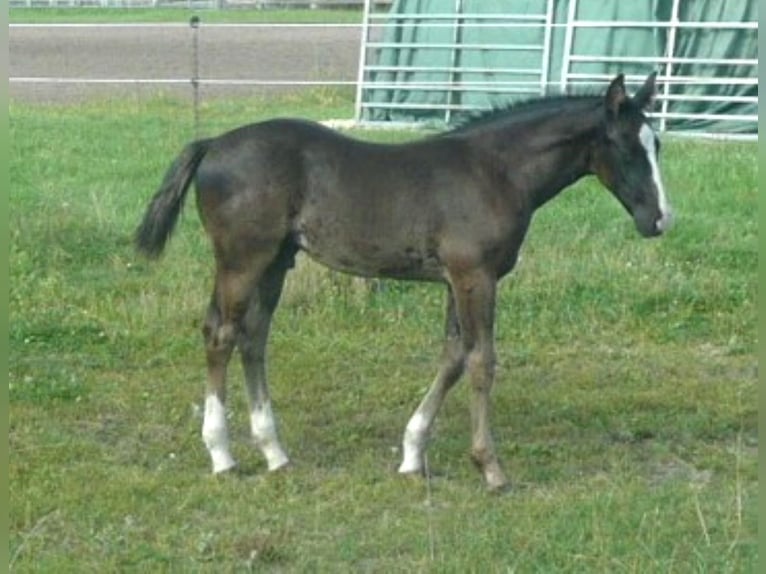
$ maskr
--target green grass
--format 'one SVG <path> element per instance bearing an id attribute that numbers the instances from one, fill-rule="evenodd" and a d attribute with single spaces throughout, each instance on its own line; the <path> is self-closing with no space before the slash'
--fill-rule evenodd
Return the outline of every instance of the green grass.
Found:
<path id="1" fill-rule="evenodd" d="M 271 388 L 283 438 L 296 466 L 288 473 L 266 476 L 263 460 L 249 445 L 240 367 L 232 362 L 230 404 L 234 453 L 243 465 L 241 478 L 213 479 L 199 434 L 204 372 L 199 327 L 211 282 L 211 255 L 191 202 L 163 260 L 151 265 L 133 254 L 130 236 L 166 168 L 194 132 L 189 104 L 162 97 L 61 106 L 10 105 L 10 541 L 11 564 L 16 572 L 584 572 L 756 572 L 757 489 L 756 374 L 756 144 L 665 140 L 662 161 L 666 185 L 679 215 L 676 228 L 662 240 L 641 240 L 619 205 L 592 180 L 584 180 L 539 212 L 515 270 L 501 285 L 497 327 L 499 366 L 493 401 L 497 447 L 516 488 L 503 497 L 488 495 L 468 459 L 469 423 L 467 385 L 457 386 L 439 415 L 428 459 L 437 474 L 429 483 L 400 479 L 395 472 L 402 429 L 437 368 L 443 292 L 438 286 L 390 282 L 377 292 L 346 276 L 330 273 L 303 259 L 291 276 L 275 322 L 270 351 Z M 290 98 L 207 103 L 202 111 L 204 135 L 267 116 L 349 117 L 352 103 L 348 93 L 324 90 Z M 363 132 L 360 137 L 399 139 L 415 135 Z"/>
<path id="2" fill-rule="evenodd" d="M 90 23 L 119 22 L 123 23 L 168 22 L 188 22 L 194 14 L 204 23 L 362 23 L 362 10 L 339 9 L 335 10 L 306 10 L 292 9 L 266 10 L 244 9 L 222 10 L 193 10 L 181 8 L 35 8 L 11 8 L 9 12 L 9 23 Z"/>

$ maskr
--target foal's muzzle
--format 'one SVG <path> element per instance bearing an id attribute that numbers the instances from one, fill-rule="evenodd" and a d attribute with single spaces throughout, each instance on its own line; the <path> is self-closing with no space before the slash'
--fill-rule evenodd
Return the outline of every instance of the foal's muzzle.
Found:
<path id="1" fill-rule="evenodd" d="M 655 237 L 661 235 L 672 227 L 674 219 L 672 211 L 660 212 L 654 212 L 648 213 L 647 210 L 637 209 L 633 214 L 635 224 L 637 229 L 642 236 L 648 238 Z"/>
<path id="2" fill-rule="evenodd" d="M 661 214 L 660 218 L 655 221 L 655 227 L 657 231 L 657 235 L 659 235 L 670 229 L 673 225 L 674 221 L 674 216 L 672 211 L 668 211 Z"/>

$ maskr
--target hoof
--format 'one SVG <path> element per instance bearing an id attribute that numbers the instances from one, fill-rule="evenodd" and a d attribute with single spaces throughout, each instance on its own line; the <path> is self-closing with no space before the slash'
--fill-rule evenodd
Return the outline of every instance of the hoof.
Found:
<path id="1" fill-rule="evenodd" d="M 401 470 L 401 468 L 397 471 L 400 476 L 408 479 L 421 481 L 425 479 L 430 481 L 437 479 L 444 478 L 444 473 L 441 473 L 425 465 L 424 467 L 410 470 Z"/>
<path id="2" fill-rule="evenodd" d="M 426 466 L 421 459 L 411 459 L 409 460 L 403 460 L 397 469 L 397 473 L 402 476 L 412 478 L 422 478 L 426 476 L 426 471 L 425 473 Z"/>
<path id="3" fill-rule="evenodd" d="M 510 491 L 511 485 L 498 465 L 496 463 L 489 465 L 482 470 L 486 481 L 487 489 L 492 493 L 501 494 Z"/>
<path id="4" fill-rule="evenodd" d="M 508 493 L 512 490 L 512 486 L 510 482 L 506 480 L 498 482 L 490 483 L 488 480 L 487 485 L 487 489 L 490 494 L 502 495 Z"/>
<path id="5" fill-rule="evenodd" d="M 235 477 L 240 475 L 240 469 L 237 464 L 233 464 L 227 467 L 215 470 L 212 473 L 215 478 L 220 478 Z"/>
<path id="6" fill-rule="evenodd" d="M 210 450 L 213 474 L 217 475 L 231 470 L 237 466 L 237 463 L 228 450 L 228 448 L 224 448 L 212 447 Z"/>
<path id="7" fill-rule="evenodd" d="M 400 470 L 397 472 L 398 476 L 399 476 L 406 480 L 419 482 L 426 478 L 426 473 L 421 469 L 416 470 L 412 470 L 404 471 Z"/>
<path id="8" fill-rule="evenodd" d="M 472 454 L 471 458 L 474 464 L 483 475 L 485 479 L 488 491 L 492 493 L 504 493 L 510 490 L 511 486 L 508 480 L 500 467 L 498 460 L 494 458 L 486 462 L 483 457 Z"/>
<path id="9" fill-rule="evenodd" d="M 268 474 L 280 474 L 290 472 L 293 468 L 293 464 L 290 460 L 286 460 L 273 467 L 268 468 Z"/>

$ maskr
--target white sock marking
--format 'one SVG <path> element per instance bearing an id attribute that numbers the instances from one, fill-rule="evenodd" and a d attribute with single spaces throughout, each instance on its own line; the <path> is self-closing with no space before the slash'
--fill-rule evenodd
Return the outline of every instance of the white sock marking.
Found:
<path id="1" fill-rule="evenodd" d="M 256 444 L 261 450 L 266 460 L 269 471 L 275 470 L 287 464 L 289 460 L 282 448 L 279 442 L 276 430 L 276 424 L 270 402 L 266 401 L 261 405 L 253 408 L 250 415 L 252 435 Z"/>
<path id="2" fill-rule="evenodd" d="M 398 470 L 402 473 L 420 472 L 423 467 L 423 453 L 427 438 L 428 428 L 428 421 L 418 408 L 412 416 L 407 425 L 404 436 L 403 443 L 403 460 Z"/>
<path id="3" fill-rule="evenodd" d="M 672 210 L 668 201 L 661 178 L 659 167 L 657 161 L 657 152 L 655 144 L 655 133 L 648 124 L 644 124 L 640 129 L 639 136 L 641 142 L 647 154 L 647 158 L 650 164 L 652 172 L 652 176 L 658 195 L 659 208 L 661 213 L 660 219 L 655 223 L 659 231 L 663 232 L 669 228 L 672 223 L 673 217 Z"/>
<path id="4" fill-rule="evenodd" d="M 219 473 L 230 469 L 236 465 L 229 449 L 229 443 L 225 410 L 224 406 L 216 395 L 211 394 L 206 397 L 202 434 L 203 439 L 211 457 L 214 473 Z"/>

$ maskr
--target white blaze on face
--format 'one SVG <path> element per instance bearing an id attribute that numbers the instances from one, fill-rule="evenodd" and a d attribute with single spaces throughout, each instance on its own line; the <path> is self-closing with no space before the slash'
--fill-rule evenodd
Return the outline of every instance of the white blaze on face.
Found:
<path id="1" fill-rule="evenodd" d="M 658 196 L 658 200 L 661 217 L 655 224 L 658 231 L 663 232 L 669 228 L 672 223 L 673 218 L 672 211 L 663 186 L 657 159 L 657 151 L 655 143 L 655 133 L 648 124 L 644 124 L 640 129 L 639 136 L 642 145 L 646 151 L 648 160 L 651 167 L 653 180 Z"/>
<path id="2" fill-rule="evenodd" d="M 230 469 L 236 465 L 234 460 L 230 453 L 225 409 L 217 395 L 211 394 L 206 397 L 202 434 L 203 439 L 211 457 L 214 473 L 219 473 Z"/>

